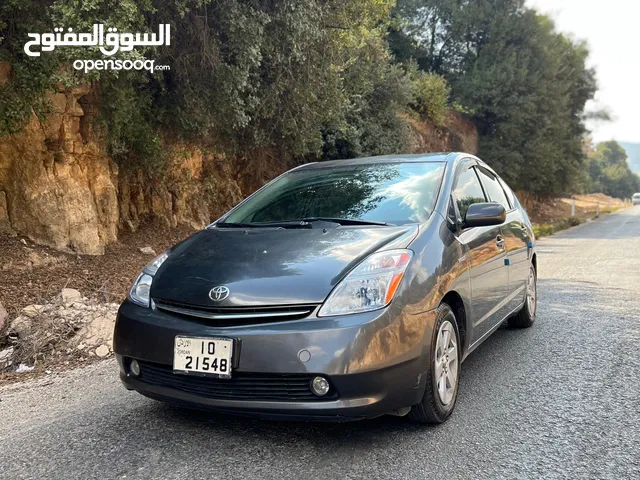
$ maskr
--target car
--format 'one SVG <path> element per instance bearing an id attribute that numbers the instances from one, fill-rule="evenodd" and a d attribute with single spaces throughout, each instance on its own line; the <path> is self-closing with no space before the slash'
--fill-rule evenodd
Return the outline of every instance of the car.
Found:
<path id="1" fill-rule="evenodd" d="M 409 417 L 420 423 L 444 423 L 456 405 L 462 361 L 505 322 L 519 328 L 532 326 L 536 315 L 537 251 L 529 217 L 510 188 L 486 163 L 472 155 L 457 153 L 384 156 L 306 164 L 284 173 L 243 201 L 218 220 L 160 255 L 141 272 L 118 311 L 113 344 L 125 388 L 179 406 L 269 418 L 340 421 L 372 418 L 387 414 Z"/>
<path id="2" fill-rule="evenodd" d="M 640 205 L 640 193 L 635 193 L 632 197 L 632 202 L 634 206 L 636 205 Z"/>

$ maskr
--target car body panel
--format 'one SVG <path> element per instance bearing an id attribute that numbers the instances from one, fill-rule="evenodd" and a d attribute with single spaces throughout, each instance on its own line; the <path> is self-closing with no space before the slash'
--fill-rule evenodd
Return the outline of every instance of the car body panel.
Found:
<path id="1" fill-rule="evenodd" d="M 404 227 L 366 227 L 295 229 L 269 228 L 211 228 L 198 232 L 173 250 L 154 278 L 151 294 L 154 298 L 201 306 L 236 307 L 321 303 L 344 275 L 371 253 L 384 249 L 406 247 L 418 232 L 417 224 Z M 223 285 L 229 288 L 230 296 L 220 301 L 213 301 L 208 294 L 213 287 Z"/>

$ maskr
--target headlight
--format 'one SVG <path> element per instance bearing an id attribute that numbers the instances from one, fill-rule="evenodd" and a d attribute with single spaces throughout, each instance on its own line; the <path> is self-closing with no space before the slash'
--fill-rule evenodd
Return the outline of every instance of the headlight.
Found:
<path id="1" fill-rule="evenodd" d="M 144 272 L 152 276 L 153 276 L 168 257 L 168 252 L 165 251 L 157 257 L 149 264 L 143 269 Z"/>
<path id="2" fill-rule="evenodd" d="M 329 316 L 356 313 L 374 310 L 382 308 L 389 304 L 393 298 L 398 288 L 413 254 L 412 250 L 393 250 L 372 254 L 347 275 L 332 292 L 319 311 L 319 316 Z"/>
<path id="3" fill-rule="evenodd" d="M 153 260 L 153 261 L 144 268 L 142 273 L 138 277 L 131 288 L 128 297 L 130 301 L 144 307 L 149 307 L 150 303 L 150 293 L 153 277 L 160 267 L 168 257 L 168 253 L 164 252 Z"/>

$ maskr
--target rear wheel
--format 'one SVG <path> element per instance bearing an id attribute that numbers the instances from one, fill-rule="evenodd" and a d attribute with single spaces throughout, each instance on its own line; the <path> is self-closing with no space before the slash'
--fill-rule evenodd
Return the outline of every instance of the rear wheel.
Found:
<path id="1" fill-rule="evenodd" d="M 430 359 L 428 373 L 424 396 L 419 404 L 412 406 L 410 416 L 414 421 L 427 424 L 438 424 L 444 422 L 452 413 L 456 402 L 458 391 L 458 383 L 460 371 L 460 347 L 459 334 L 455 316 L 450 306 L 443 302 L 438 309 L 432 337 Z"/>
<path id="2" fill-rule="evenodd" d="M 527 328 L 532 326 L 535 320 L 537 305 L 537 277 L 535 267 L 531 265 L 526 287 L 526 294 L 524 306 L 522 308 L 519 312 L 508 320 L 509 326 L 517 328 Z"/>

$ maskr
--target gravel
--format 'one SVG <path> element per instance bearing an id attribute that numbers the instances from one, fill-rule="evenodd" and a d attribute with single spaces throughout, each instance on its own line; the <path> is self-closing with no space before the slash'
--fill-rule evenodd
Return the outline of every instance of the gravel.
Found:
<path id="1" fill-rule="evenodd" d="M 113 359 L 55 376 L 0 388 L 0 478 L 126 479 L 272 478 L 640 478 L 640 324 L 638 320 L 640 272 L 640 208 L 619 212 L 539 241 L 539 302 L 537 323 L 529 330 L 500 329 L 464 362 L 457 410 L 445 425 L 422 428 L 396 416 L 345 424 L 271 422 L 186 411 L 159 404 L 121 388 Z"/>

